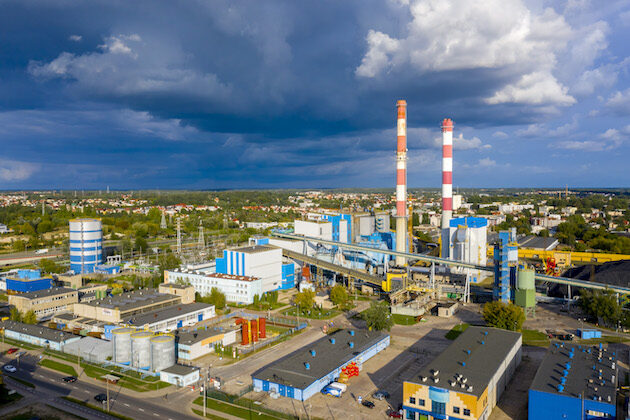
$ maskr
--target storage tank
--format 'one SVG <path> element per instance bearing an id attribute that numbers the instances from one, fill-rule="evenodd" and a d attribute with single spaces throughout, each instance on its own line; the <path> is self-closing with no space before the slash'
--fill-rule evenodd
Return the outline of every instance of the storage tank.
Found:
<path id="1" fill-rule="evenodd" d="M 150 340 L 155 334 L 151 331 L 140 331 L 131 335 L 132 366 L 142 369 L 149 370 L 151 365 L 151 344 Z"/>
<path id="2" fill-rule="evenodd" d="M 134 328 L 125 327 L 123 328 L 112 329 L 113 343 L 113 354 L 114 362 L 127 365 L 130 364 L 131 358 L 131 335 L 135 332 Z"/>
<path id="3" fill-rule="evenodd" d="M 85 218 L 83 219 L 76 219 L 70 220 L 69 225 L 70 259 L 70 268 L 76 273 L 92 273 L 97 265 L 102 264 L 102 225 L 101 220 Z"/>
<path id="4" fill-rule="evenodd" d="M 151 370 L 157 372 L 172 366 L 174 365 L 176 360 L 175 353 L 175 337 L 168 334 L 161 334 L 152 337 L 150 340 L 151 346 Z"/>
<path id="5" fill-rule="evenodd" d="M 531 290 L 535 289 L 535 274 L 533 270 L 527 269 L 522 269 L 518 271 L 517 281 L 516 285 L 517 289 L 526 290 Z"/>

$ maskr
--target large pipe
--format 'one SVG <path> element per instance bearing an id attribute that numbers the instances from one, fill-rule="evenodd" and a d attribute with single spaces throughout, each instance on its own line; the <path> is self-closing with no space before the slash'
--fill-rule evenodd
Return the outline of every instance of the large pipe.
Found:
<path id="1" fill-rule="evenodd" d="M 452 190 L 453 148 L 453 121 L 449 118 L 445 118 L 442 123 L 442 135 L 443 139 L 442 148 L 442 234 L 442 258 L 450 258 L 450 248 L 449 227 L 453 209 Z"/>
<path id="2" fill-rule="evenodd" d="M 406 110 L 407 104 L 405 100 L 399 100 L 397 103 L 397 143 L 396 164 L 397 174 L 396 197 L 396 251 L 401 252 L 407 252 L 407 114 Z M 400 256 L 396 256 L 396 265 L 401 267 L 406 264 L 406 259 Z"/>

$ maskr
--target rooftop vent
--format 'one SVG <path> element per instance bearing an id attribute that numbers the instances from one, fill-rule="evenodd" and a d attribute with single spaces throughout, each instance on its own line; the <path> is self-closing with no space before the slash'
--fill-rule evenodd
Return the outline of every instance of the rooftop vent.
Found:
<path id="1" fill-rule="evenodd" d="M 474 386 L 470 385 L 467 390 L 468 392 L 472 392 L 473 391 L 473 387 Z"/>
<path id="2" fill-rule="evenodd" d="M 437 377 L 434 378 L 434 383 L 439 383 L 439 378 Z"/>
<path id="3" fill-rule="evenodd" d="M 349 346 L 350 348 L 354 348 L 354 342 L 350 341 L 352 342 L 349 342 Z"/>
<path id="4" fill-rule="evenodd" d="M 330 340 L 331 344 L 335 344 L 335 338 L 331 338 Z"/>
<path id="5" fill-rule="evenodd" d="M 305 368 L 306 370 L 310 370 L 310 365 L 307 361 L 305 364 Z"/>
<path id="6" fill-rule="evenodd" d="M 426 376 L 422 376 L 421 378 L 422 382 L 426 382 L 428 378 Z"/>
<path id="7" fill-rule="evenodd" d="M 316 352 L 313 348 L 310 352 L 313 357 L 317 356 L 316 355 Z"/>
<path id="8" fill-rule="evenodd" d="M 432 371 L 433 375 L 435 376 L 439 375 L 439 370 L 435 369 L 433 370 Z"/>
<path id="9" fill-rule="evenodd" d="M 350 336 L 354 336 L 355 334 L 354 330 L 350 330 L 350 332 L 349 330 Z"/>

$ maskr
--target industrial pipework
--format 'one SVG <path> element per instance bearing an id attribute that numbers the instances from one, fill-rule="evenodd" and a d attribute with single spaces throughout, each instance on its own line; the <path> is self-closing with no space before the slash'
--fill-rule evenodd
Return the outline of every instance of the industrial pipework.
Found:
<path id="1" fill-rule="evenodd" d="M 442 123 L 442 133 L 443 137 L 442 152 L 442 210 L 442 258 L 450 258 L 450 248 L 449 227 L 452 216 L 453 205 L 452 192 L 453 148 L 453 121 L 449 118 L 445 118 Z"/>
<path id="2" fill-rule="evenodd" d="M 397 142 L 396 165 L 397 172 L 396 199 L 396 251 L 404 253 L 407 252 L 407 162 L 407 114 L 406 110 L 407 104 L 405 100 L 399 100 L 397 103 Z M 400 256 L 396 256 L 396 266 L 403 267 L 406 263 L 406 258 Z"/>

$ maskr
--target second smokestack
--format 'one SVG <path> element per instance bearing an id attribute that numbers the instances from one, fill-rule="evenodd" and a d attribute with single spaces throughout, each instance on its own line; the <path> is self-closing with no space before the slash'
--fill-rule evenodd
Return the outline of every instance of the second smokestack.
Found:
<path id="1" fill-rule="evenodd" d="M 443 137 L 442 150 L 442 236 L 442 258 L 450 258 L 449 251 L 450 246 L 449 242 L 449 227 L 453 208 L 452 189 L 453 175 L 452 177 L 453 163 L 453 121 L 449 118 L 445 118 L 442 123 L 442 133 Z"/>

